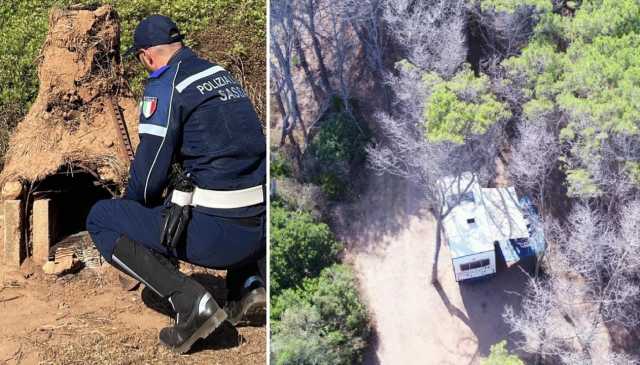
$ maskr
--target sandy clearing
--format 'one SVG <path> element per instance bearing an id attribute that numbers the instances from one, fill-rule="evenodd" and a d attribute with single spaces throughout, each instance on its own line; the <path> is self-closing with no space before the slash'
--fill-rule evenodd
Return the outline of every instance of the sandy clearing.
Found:
<path id="1" fill-rule="evenodd" d="M 442 249 L 439 269 L 440 287 L 431 286 L 429 275 L 435 237 L 435 222 L 421 204 L 418 190 L 395 178 L 385 176 L 367 179 L 369 185 L 357 202 L 337 208 L 337 230 L 340 238 L 347 242 L 349 249 L 347 260 L 354 264 L 361 286 L 361 291 L 369 307 L 375 328 L 375 338 L 366 362 L 370 364 L 477 364 L 480 357 L 488 354 L 491 345 L 503 339 L 510 339 L 509 347 L 513 348 L 513 341 L 501 317 L 505 305 L 519 306 L 519 296 L 514 293 L 522 292 L 525 278 L 520 268 L 502 269 L 493 279 L 475 283 L 459 285 L 454 279 L 448 250 L 445 244 Z"/>

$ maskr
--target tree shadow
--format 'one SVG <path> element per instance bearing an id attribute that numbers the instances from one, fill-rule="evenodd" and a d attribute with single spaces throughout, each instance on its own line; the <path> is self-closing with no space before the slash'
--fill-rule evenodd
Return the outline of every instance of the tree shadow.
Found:
<path id="1" fill-rule="evenodd" d="M 223 306 L 226 301 L 227 290 L 226 285 L 226 280 L 220 276 L 205 272 L 195 272 L 190 275 L 191 278 L 197 281 L 207 289 L 214 297 L 217 302 Z"/>
<path id="2" fill-rule="evenodd" d="M 225 321 L 209 336 L 205 339 L 198 340 L 192 347 L 188 354 L 191 354 L 207 350 L 220 350 L 227 349 L 239 346 L 244 342 L 243 336 L 238 333 L 237 329 L 227 322 Z"/>
<path id="3" fill-rule="evenodd" d="M 522 298 L 526 288 L 528 277 L 525 271 L 531 272 L 535 266 L 535 258 L 529 258 L 507 269 L 504 259 L 498 253 L 497 258 L 497 271 L 495 276 L 479 280 L 459 283 L 460 291 L 465 310 L 469 321 L 465 322 L 475 335 L 478 341 L 478 355 L 485 357 L 489 355 L 491 346 L 506 339 L 508 349 L 517 353 L 522 356 L 527 354 L 518 353 L 517 343 L 522 339 L 520 335 L 512 332 L 510 327 L 503 319 L 504 310 L 506 306 L 512 307 L 516 313 L 520 311 Z"/>
<path id="4" fill-rule="evenodd" d="M 365 351 L 363 360 L 362 365 L 380 365 L 381 363 L 379 357 L 378 359 L 379 340 L 375 326 L 372 326 L 371 330 L 371 334 L 367 341 L 368 345 Z"/>
<path id="5" fill-rule="evenodd" d="M 633 356 L 640 356 L 640 346 L 637 345 L 640 343 L 640 328 L 627 329 L 620 323 L 613 321 L 609 321 L 604 324 L 609 335 L 609 341 L 612 352 L 613 351 L 621 353 L 626 353 Z"/>
<path id="6" fill-rule="evenodd" d="M 439 281 L 432 285 L 434 286 L 438 294 L 445 305 L 450 315 L 452 315 L 460 319 L 464 323 L 471 328 L 471 323 L 469 319 L 465 313 L 453 304 L 452 304 L 443 288 Z"/>
<path id="7" fill-rule="evenodd" d="M 340 239 L 346 241 L 349 249 L 359 252 L 373 253 L 384 250 L 385 236 L 393 236 L 405 228 L 410 222 L 412 217 L 424 217 L 428 215 L 420 188 L 403 178 L 386 174 L 382 175 L 376 175 L 370 170 L 366 169 L 359 176 L 355 177 L 354 185 L 360 187 L 356 197 L 350 202 L 335 203 L 330 209 L 333 213 L 330 219 L 330 223 Z"/>

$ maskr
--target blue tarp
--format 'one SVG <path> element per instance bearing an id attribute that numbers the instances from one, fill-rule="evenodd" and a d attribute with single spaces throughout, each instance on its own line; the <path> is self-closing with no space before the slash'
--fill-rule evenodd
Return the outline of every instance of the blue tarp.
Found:
<path id="1" fill-rule="evenodd" d="M 529 237 L 528 241 L 524 247 L 516 242 L 512 243 L 516 248 L 520 257 L 535 256 L 533 255 L 539 256 L 544 251 L 545 245 L 545 239 L 541 220 L 536 207 L 528 196 L 525 196 L 519 200 L 520 205 L 523 210 L 524 215 L 528 222 Z"/>
<path id="2" fill-rule="evenodd" d="M 524 216 L 528 223 L 527 226 L 529 233 L 529 239 L 511 239 L 508 241 L 500 241 L 499 245 L 507 266 L 509 267 L 526 257 L 539 256 L 544 250 L 545 243 L 543 230 L 538 212 L 536 208 L 529 197 L 525 196 L 518 201 L 522 209 Z"/>
<path id="3" fill-rule="evenodd" d="M 521 256 L 517 251 L 515 246 L 506 241 L 499 241 L 499 245 L 503 256 L 506 262 L 507 267 L 511 266 L 519 261 Z"/>

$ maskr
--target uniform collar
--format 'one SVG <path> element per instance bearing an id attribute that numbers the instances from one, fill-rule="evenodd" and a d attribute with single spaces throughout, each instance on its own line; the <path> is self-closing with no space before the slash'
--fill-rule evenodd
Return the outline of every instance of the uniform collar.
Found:
<path id="1" fill-rule="evenodd" d="M 185 46 L 175 52 L 175 53 L 168 61 L 167 65 L 163 66 L 150 74 L 149 75 L 149 79 L 153 79 L 158 78 L 169 68 L 173 65 L 187 58 L 195 56 L 195 53 L 188 47 Z"/>
<path id="2" fill-rule="evenodd" d="M 180 49 L 169 59 L 168 64 L 170 66 L 176 64 L 181 61 L 188 58 L 196 56 L 195 53 L 188 47 L 184 46 Z"/>

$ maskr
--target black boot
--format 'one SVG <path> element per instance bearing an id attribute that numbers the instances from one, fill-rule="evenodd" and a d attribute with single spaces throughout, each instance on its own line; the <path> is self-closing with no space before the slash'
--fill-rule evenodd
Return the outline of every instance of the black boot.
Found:
<path id="1" fill-rule="evenodd" d="M 264 324 L 266 320 L 266 291 L 264 285 L 264 280 L 259 273 L 258 266 L 252 264 L 240 269 L 230 270 L 227 273 L 227 285 L 229 292 L 224 308 L 228 316 L 227 320 L 234 326 L 256 325 L 256 326 Z"/>
<path id="2" fill-rule="evenodd" d="M 123 235 L 117 242 L 112 255 L 113 264 L 126 273 L 139 280 L 161 297 L 167 299 L 172 306 L 176 314 L 176 322 L 175 326 L 162 329 L 159 336 L 161 342 L 176 352 L 183 353 L 189 350 L 196 340 L 208 337 L 227 317 L 226 312 L 220 308 L 210 293 L 199 283 L 183 274 L 165 257 L 137 244 Z"/>
<path id="3" fill-rule="evenodd" d="M 255 326 L 259 326 L 265 324 L 266 308 L 266 292 L 264 287 L 258 287 L 247 291 L 240 300 L 231 301 L 231 300 L 227 301 L 224 308 L 227 314 L 227 319 L 233 326 L 246 326 L 250 325 Z"/>
<path id="4" fill-rule="evenodd" d="M 176 314 L 173 309 L 169 301 L 161 297 L 152 290 L 146 287 L 145 286 L 141 292 L 141 298 L 143 302 L 148 308 L 168 317 L 175 318 Z"/>

